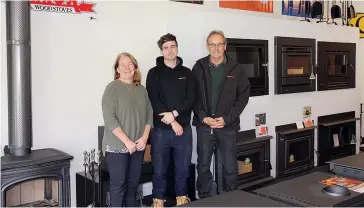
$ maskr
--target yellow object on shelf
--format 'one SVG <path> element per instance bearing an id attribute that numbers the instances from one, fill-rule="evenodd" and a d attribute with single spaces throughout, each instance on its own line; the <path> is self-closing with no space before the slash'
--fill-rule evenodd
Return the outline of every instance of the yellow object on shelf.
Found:
<path id="1" fill-rule="evenodd" d="M 289 160 L 289 162 L 294 162 L 294 156 L 295 155 L 291 154 Z"/>

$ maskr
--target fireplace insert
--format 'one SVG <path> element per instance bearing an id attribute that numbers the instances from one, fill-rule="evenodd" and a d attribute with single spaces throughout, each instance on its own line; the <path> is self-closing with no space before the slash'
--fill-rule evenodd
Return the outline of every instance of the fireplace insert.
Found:
<path id="1" fill-rule="evenodd" d="M 318 45 L 318 91 L 330 90 L 350 88 L 355 88 L 355 72 L 356 50 L 356 44 L 354 43 L 323 42 L 319 40 Z"/>
<path id="2" fill-rule="evenodd" d="M 241 65 L 248 76 L 249 81 L 251 86 L 250 91 L 250 96 L 269 95 L 268 72 L 268 40 L 243 39 L 227 38 L 227 43 L 226 54 L 234 59 Z"/>
<path id="3" fill-rule="evenodd" d="M 315 91 L 316 89 L 315 75 L 316 71 L 315 50 L 315 40 L 313 39 L 302 38 L 284 37 L 275 37 L 275 94 L 283 94 L 304 92 Z"/>
<path id="4" fill-rule="evenodd" d="M 276 156 L 276 178 L 288 176 L 308 170 L 312 169 L 314 166 L 314 132 L 315 126 L 297 129 L 296 124 L 290 124 L 283 125 L 279 126 L 276 126 Z"/>
<path id="5" fill-rule="evenodd" d="M 273 180 L 273 177 L 270 176 L 270 170 L 272 169 L 270 161 L 270 140 L 273 137 L 268 135 L 267 136 L 257 137 L 255 135 L 255 129 L 250 130 L 242 131 L 238 132 L 237 137 L 237 144 L 236 142 L 237 150 L 238 176 L 238 189 L 242 190 L 246 190 L 253 189 L 254 187 L 262 185 L 269 182 Z M 221 157 L 221 153 L 217 151 L 216 161 L 217 159 L 216 172 L 217 184 L 219 193 L 224 193 L 223 166 Z"/>
<path id="6" fill-rule="evenodd" d="M 320 155 L 318 163 L 320 165 L 324 165 L 328 161 L 352 155 L 354 155 L 356 151 L 356 121 L 360 119 L 355 117 L 355 111 L 341 113 L 322 116 L 318 116 L 318 150 Z"/>

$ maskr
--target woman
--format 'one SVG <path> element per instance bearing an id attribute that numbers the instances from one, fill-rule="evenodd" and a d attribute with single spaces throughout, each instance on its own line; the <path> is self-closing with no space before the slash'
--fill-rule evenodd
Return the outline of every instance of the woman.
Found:
<path id="1" fill-rule="evenodd" d="M 110 176 L 110 184 L 109 188 L 112 207 L 119 207 L 123 206 L 130 207 L 136 207 L 136 193 L 140 177 L 145 148 L 153 122 L 152 115 L 152 108 L 145 87 L 141 85 L 141 79 L 137 62 L 131 54 L 127 53 L 122 53 L 117 56 L 114 66 L 115 80 L 107 85 L 102 98 L 102 108 L 105 127 L 103 142 L 103 148 L 108 164 L 108 169 Z"/>

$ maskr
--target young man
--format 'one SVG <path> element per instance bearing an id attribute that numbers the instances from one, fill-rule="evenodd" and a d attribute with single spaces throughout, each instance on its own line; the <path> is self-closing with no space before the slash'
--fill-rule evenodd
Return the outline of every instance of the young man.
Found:
<path id="1" fill-rule="evenodd" d="M 194 120 L 192 124 L 196 126 L 197 134 L 197 155 L 198 153 L 197 166 L 198 175 L 197 182 L 197 190 L 200 198 L 209 197 L 212 187 L 212 174 L 210 170 L 211 159 L 216 145 L 222 156 L 223 171 L 223 176 L 225 183 L 225 191 L 230 191 L 236 189 L 237 183 L 236 135 L 237 132 L 240 128 L 240 116 L 247 104 L 249 99 L 250 85 L 248 78 L 243 72 L 242 67 L 238 65 L 236 61 L 225 55 L 226 45 L 226 40 L 222 31 L 212 31 L 208 36 L 206 43 L 210 54 L 207 56 L 198 60 L 192 69 L 197 79 L 198 83 L 199 99 L 194 111 Z"/>
<path id="2" fill-rule="evenodd" d="M 153 109 L 154 128 L 152 129 L 151 142 L 151 154 L 154 173 L 153 176 L 153 207 L 163 207 L 166 187 L 166 174 L 170 159 L 170 151 L 173 150 L 173 154 L 175 171 L 175 185 L 177 205 L 185 204 L 189 202 L 187 195 L 187 179 L 189 176 L 189 167 L 191 162 L 192 152 L 192 147 L 191 114 L 195 104 L 197 90 L 196 87 L 196 81 L 191 70 L 183 66 L 183 59 L 177 56 L 178 52 L 178 44 L 175 36 L 168 33 L 159 39 L 158 44 L 162 55 L 156 59 L 156 66 L 149 71 L 147 77 L 146 86 Z"/>

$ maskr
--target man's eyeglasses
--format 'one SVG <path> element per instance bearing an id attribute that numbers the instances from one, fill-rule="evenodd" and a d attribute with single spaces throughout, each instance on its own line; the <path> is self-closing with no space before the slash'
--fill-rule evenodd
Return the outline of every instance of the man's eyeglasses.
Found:
<path id="1" fill-rule="evenodd" d="M 211 48 L 217 48 L 215 47 L 222 48 L 225 44 L 225 42 L 221 43 L 212 43 L 208 44 L 208 47 Z"/>

